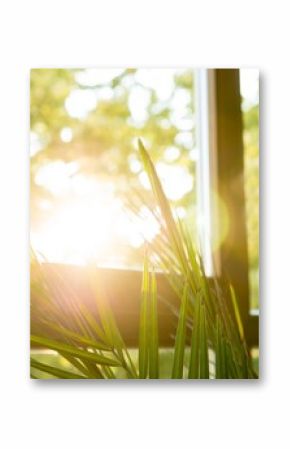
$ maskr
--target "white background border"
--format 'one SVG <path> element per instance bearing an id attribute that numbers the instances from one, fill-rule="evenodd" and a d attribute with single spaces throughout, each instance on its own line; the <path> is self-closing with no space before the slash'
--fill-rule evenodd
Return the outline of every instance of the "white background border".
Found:
<path id="1" fill-rule="evenodd" d="M 289 446 L 289 381 L 290 367 L 289 344 L 290 301 L 289 292 L 289 195 L 290 189 L 289 104 L 289 15 L 286 1 L 192 1 L 117 1 L 107 0 L 103 2 L 83 0 L 18 1 L 10 0 L 0 5 L 1 68 L 0 73 L 0 126 L 1 132 L 0 185 L 0 258 L 1 262 L 0 355 L 0 401 L 1 421 L 0 446 L 5 449 L 24 447 L 32 449 L 108 447 L 148 449 L 190 447 L 234 449 L 269 446 L 283 448 Z M 44 66 L 62 67 L 67 66 L 181 66 L 204 67 L 258 67 L 261 71 L 261 303 L 262 310 L 261 343 L 261 380 L 254 382 L 137 382 L 53 382 L 41 383 L 29 380 L 28 354 L 29 346 L 28 209 L 29 187 L 28 137 L 29 117 L 29 68 Z"/>

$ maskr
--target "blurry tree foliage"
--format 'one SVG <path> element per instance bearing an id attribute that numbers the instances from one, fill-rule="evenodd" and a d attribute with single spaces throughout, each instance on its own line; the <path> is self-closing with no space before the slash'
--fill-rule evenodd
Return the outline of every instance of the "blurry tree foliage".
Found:
<path id="1" fill-rule="evenodd" d="M 72 178 L 79 175 L 94 176 L 103 181 L 113 181 L 116 196 L 126 200 L 131 197 L 132 189 L 138 188 L 145 197 L 150 193 L 144 186 L 136 144 L 137 138 L 142 137 L 154 162 L 164 167 L 176 166 L 183 167 L 185 173 L 192 178 L 192 187 L 182 195 L 172 195 L 172 205 L 187 212 L 187 218 L 194 222 L 195 198 L 195 168 L 194 91 L 194 74 L 192 70 L 146 69 L 107 70 L 81 69 L 32 69 L 31 74 L 31 214 L 32 228 L 50 217 L 52 213 L 66 198 L 62 195 L 57 195 L 37 180 L 41 169 L 56 162 L 66 163 Z M 136 260 L 141 260 L 141 248 L 138 255 L 134 249 Z"/>
<path id="2" fill-rule="evenodd" d="M 259 104 L 254 104 L 249 107 L 244 109 L 243 115 L 244 125 L 244 146 L 245 156 L 244 160 L 245 166 L 245 188 L 246 202 L 247 220 L 248 242 L 248 249 L 250 268 L 249 277 L 250 275 L 251 305 L 254 309 L 258 307 L 259 289 L 259 274 L 258 270 L 259 264 Z"/>

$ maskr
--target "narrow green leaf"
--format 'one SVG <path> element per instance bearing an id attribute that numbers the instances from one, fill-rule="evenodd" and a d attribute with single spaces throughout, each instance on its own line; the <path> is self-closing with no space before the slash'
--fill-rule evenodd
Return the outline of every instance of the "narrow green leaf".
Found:
<path id="1" fill-rule="evenodd" d="M 147 255 L 145 255 L 143 272 L 142 287 L 141 295 L 140 314 L 139 339 L 139 377 L 143 379 L 147 378 L 148 368 L 148 307 L 149 285 L 149 279 L 148 260 Z"/>
<path id="2" fill-rule="evenodd" d="M 174 354 L 172 373 L 172 378 L 177 379 L 181 379 L 183 376 L 183 372 L 184 354 L 186 342 L 186 329 L 187 321 L 188 299 L 188 284 L 186 283 L 184 287 L 180 308 L 179 315 L 177 330 L 176 334 Z"/>
<path id="3" fill-rule="evenodd" d="M 30 362 L 31 367 L 38 370 L 52 375 L 57 378 L 62 379 L 85 379 L 85 377 L 75 373 L 69 371 L 54 367 L 50 365 L 44 364 L 34 359 L 31 359 L 31 364 Z"/>
<path id="4" fill-rule="evenodd" d="M 200 336 L 200 295 L 197 295 L 195 299 L 194 308 L 194 320 L 193 325 L 191 345 L 190 360 L 189 365 L 188 378 L 193 379 L 199 379 L 199 366 Z"/>
<path id="5" fill-rule="evenodd" d="M 58 353 L 73 366 L 81 373 L 83 374 L 85 378 L 91 378 L 91 374 L 90 376 L 91 371 L 88 367 L 86 362 L 85 361 L 81 361 L 76 358 L 64 353 Z"/>
<path id="6" fill-rule="evenodd" d="M 200 379 L 209 379 L 209 370 L 208 349 L 207 335 L 206 328 L 206 315 L 205 306 L 203 302 L 202 302 L 200 306 Z"/>
<path id="7" fill-rule="evenodd" d="M 91 379 L 101 379 L 105 378 L 104 374 L 103 373 L 103 369 L 107 367 L 107 365 L 96 365 L 96 363 L 89 360 L 82 360 L 82 362 L 85 366 L 87 369 L 88 374 L 87 377 Z M 61 353 L 62 356 L 65 356 L 63 355 L 65 354 Z"/>
<path id="8" fill-rule="evenodd" d="M 226 377 L 225 360 L 225 352 L 222 333 L 221 324 L 221 322 L 219 316 L 217 316 L 217 320 L 216 341 L 216 376 L 215 374 L 216 379 L 225 379 Z"/>
<path id="9" fill-rule="evenodd" d="M 244 333 L 242 321 L 240 314 L 236 296 L 234 289 L 231 284 L 230 287 L 230 294 L 232 301 L 234 311 L 237 324 L 240 337 L 241 341 L 244 342 Z"/>
<path id="10" fill-rule="evenodd" d="M 152 379 L 157 379 L 159 376 L 159 361 L 158 338 L 158 322 L 157 299 L 157 294 L 156 277 L 154 271 L 151 276 L 150 295 L 150 304 L 149 327 L 150 330 L 149 335 L 149 377 Z"/>
<path id="11" fill-rule="evenodd" d="M 161 211 L 164 219 L 170 240 L 172 246 L 179 260 L 185 274 L 187 268 L 186 259 L 184 251 L 178 230 L 172 214 L 170 206 L 168 201 L 165 195 L 160 181 L 152 161 L 141 140 L 139 138 L 138 143 L 140 155 L 146 172 L 150 182 L 152 189 Z"/>
<path id="12" fill-rule="evenodd" d="M 46 338 L 32 335 L 31 338 L 31 342 L 43 347 L 54 350 L 60 353 L 68 354 L 69 355 L 85 361 L 86 360 L 102 365 L 116 366 L 120 366 L 119 362 L 113 359 L 99 355 L 95 353 L 83 350 L 76 347 Z"/>
<path id="13" fill-rule="evenodd" d="M 111 344 L 101 326 L 96 320 L 92 313 L 91 312 L 84 304 L 80 304 L 80 313 L 83 317 L 86 323 L 86 326 L 91 334 L 96 338 L 97 338 L 102 341 L 105 345 L 110 346 Z"/>
<path id="14" fill-rule="evenodd" d="M 118 357 L 122 366 L 129 373 L 129 377 L 136 378 L 137 374 L 135 366 L 132 360 L 121 335 L 113 313 L 109 304 L 106 300 L 106 297 L 103 284 L 95 269 L 88 269 L 89 276 L 89 280 L 92 291 L 94 294 L 105 336 L 105 338 L 109 345 L 116 349 Z"/>
<path id="15" fill-rule="evenodd" d="M 64 335 L 62 336 L 68 337 L 75 342 L 80 344 L 82 346 L 87 347 L 91 347 L 99 350 L 110 351 L 111 351 L 112 348 L 98 341 L 91 339 L 92 338 L 82 336 L 77 333 L 58 325 L 54 323 L 46 322 L 47 325 L 52 329 L 53 329 L 58 332 L 59 335 Z"/>

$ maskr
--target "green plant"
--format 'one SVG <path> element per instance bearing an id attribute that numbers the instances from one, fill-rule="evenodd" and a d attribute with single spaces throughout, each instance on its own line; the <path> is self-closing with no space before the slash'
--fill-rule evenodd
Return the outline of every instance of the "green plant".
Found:
<path id="1" fill-rule="evenodd" d="M 219 379 L 250 378 L 256 377 L 252 367 L 234 292 L 230 285 L 225 292 L 216 279 L 212 284 L 205 275 L 202 260 L 195 248 L 188 232 L 180 222 L 174 218 L 153 164 L 141 141 L 139 141 L 139 150 L 144 167 L 149 178 L 158 211 L 157 215 L 153 205 L 147 205 L 158 218 L 162 232 L 154 244 L 149 244 L 144 260 L 140 315 L 138 359 L 138 365 L 133 359 L 120 333 L 112 310 L 104 298 L 101 283 L 93 270 L 88 269 L 90 284 L 95 296 L 99 320 L 76 298 L 73 289 L 69 296 L 63 293 L 62 285 L 63 281 L 56 271 L 49 281 L 45 276 L 41 265 L 32 253 L 31 304 L 32 321 L 35 316 L 39 324 L 34 328 L 31 343 L 54 350 L 66 360 L 69 368 L 63 369 L 41 362 L 33 357 L 31 358 L 32 377 L 37 377 L 37 372 L 44 372 L 58 378 L 118 378 L 121 369 L 125 378 L 159 378 L 159 359 L 157 297 L 157 287 L 154 271 L 149 269 L 152 264 L 149 256 L 154 254 L 175 291 L 180 303 L 177 313 L 177 325 L 171 374 L 171 378 L 207 379 L 211 377 Z M 189 350 L 189 359 L 186 364 L 185 355 L 187 346 Z"/>

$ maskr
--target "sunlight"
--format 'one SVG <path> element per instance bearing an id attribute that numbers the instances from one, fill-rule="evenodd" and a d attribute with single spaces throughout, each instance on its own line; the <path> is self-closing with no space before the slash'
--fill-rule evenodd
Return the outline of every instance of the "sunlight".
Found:
<path id="1" fill-rule="evenodd" d="M 75 77 L 78 83 L 84 86 L 91 87 L 98 85 L 102 85 L 107 83 L 120 75 L 125 70 L 121 69 L 108 69 L 92 68 L 87 69 L 83 69 L 76 73 Z"/>
<path id="2" fill-rule="evenodd" d="M 241 94 L 243 98 L 242 108 L 246 110 L 250 107 L 258 103 L 259 99 L 259 69 L 240 69 L 240 84 Z"/>
<path id="3" fill-rule="evenodd" d="M 33 246 L 49 261 L 53 262 L 72 263 L 80 265 L 86 264 L 91 260 L 96 260 L 108 246 L 109 236 L 108 231 L 112 212 L 105 208 L 97 206 L 95 200 L 88 200 L 81 199 L 74 200 L 65 205 L 57 212 L 37 231 L 33 233 L 31 238 Z"/>
<path id="4" fill-rule="evenodd" d="M 137 124 L 141 124 L 147 120 L 148 116 L 148 111 L 147 111 L 150 101 L 151 95 L 150 91 L 140 86 L 135 86 L 130 90 L 129 100 L 128 104 L 132 119 Z"/>
<path id="5" fill-rule="evenodd" d="M 141 247 L 145 241 L 151 242 L 160 231 L 160 226 L 158 222 L 147 207 L 142 206 L 139 212 L 139 216 L 137 217 L 133 214 L 124 214 L 120 215 L 117 225 L 119 234 L 126 239 L 129 244 L 134 247 L 137 248 Z"/>
<path id="6" fill-rule="evenodd" d="M 163 188 L 166 195 L 168 199 L 173 200 L 178 200 L 184 196 L 184 195 L 192 190 L 193 186 L 193 179 L 187 169 L 179 165 L 170 165 L 160 162 L 156 164 L 156 169 L 162 183 Z M 146 189 L 150 190 L 150 182 L 146 173 L 143 170 L 139 175 L 140 182 Z"/>
<path id="7" fill-rule="evenodd" d="M 139 69 L 136 74 L 136 80 L 142 85 L 150 89 L 154 89 L 157 95 L 160 100 L 165 101 L 169 99 L 172 93 L 174 86 L 174 78 L 177 72 L 177 69 L 150 69 L 152 70 L 144 69 Z"/>
<path id="8" fill-rule="evenodd" d="M 114 247 L 119 236 L 124 243 L 134 248 L 139 248 L 147 241 L 152 241 L 161 229 L 159 224 L 147 207 L 141 207 L 138 215 L 124 211 L 122 203 L 119 199 L 112 199 L 106 203 L 103 199 L 92 196 L 73 197 L 70 201 L 66 202 L 57 210 L 49 215 L 52 217 L 31 234 L 31 241 L 33 248 L 49 262 L 83 265 L 90 263 L 105 264 L 108 260 L 108 255 L 114 253 Z"/>
<path id="9" fill-rule="evenodd" d="M 30 153 L 31 157 L 35 156 L 43 147 L 43 146 L 37 133 L 33 132 L 31 132 L 30 135 Z"/>
<path id="10" fill-rule="evenodd" d="M 63 75 L 71 75 L 61 81 L 66 88 L 58 91 L 57 103 L 55 103 L 54 92 L 43 89 L 43 98 L 52 93 L 47 109 L 49 128 L 40 119 L 42 112 L 40 108 L 39 93 L 36 89 L 32 100 L 37 112 L 31 134 L 31 156 L 43 151 L 43 157 L 35 158 L 32 184 L 33 208 L 31 241 L 33 248 L 49 262 L 83 265 L 88 263 L 129 265 L 139 263 L 145 241 L 152 242 L 160 231 L 160 225 L 148 209 L 136 206 L 136 215 L 124 209 L 130 194 L 131 183 L 146 194 L 144 190 L 152 190 L 136 150 L 137 137 L 141 136 L 145 146 L 150 149 L 167 198 L 178 203 L 173 206 L 177 217 L 184 219 L 187 213 L 182 200 L 194 187 L 191 159 L 191 153 L 194 147 L 193 132 L 194 124 L 193 109 L 193 72 L 185 69 L 101 69 L 90 68 L 63 71 Z M 62 72 L 47 71 L 48 82 L 59 87 Z M 55 111 L 60 123 L 51 122 L 50 110 L 54 110 L 55 104 L 60 109 Z M 126 197 L 123 201 L 124 190 Z"/>
<path id="11" fill-rule="evenodd" d="M 45 187 L 49 191 L 55 195 L 60 195 L 64 194 L 68 192 L 72 185 L 71 180 L 72 175 L 78 170 L 78 163 L 76 162 L 66 163 L 62 161 L 56 161 L 45 165 L 40 168 L 37 173 L 35 177 L 35 181 L 37 185 Z"/>
<path id="12" fill-rule="evenodd" d="M 49 262 L 83 265 L 89 263 L 106 264 L 108 260 L 117 260 L 121 258 L 116 254 L 118 245 L 139 248 L 147 241 L 152 241 L 160 230 L 159 224 L 147 207 L 141 207 L 138 216 L 125 210 L 122 201 L 115 196 L 114 185 L 110 182 L 103 182 L 94 177 L 76 173 L 78 165 L 74 163 L 66 163 L 58 161 L 44 166 L 38 173 L 37 184 L 42 186 L 58 197 L 58 205 L 53 207 L 49 200 L 42 200 L 39 206 L 44 211 L 49 211 L 50 218 L 39 224 L 32 232 L 31 241 L 33 248 Z"/>
<path id="13" fill-rule="evenodd" d="M 95 92 L 90 90 L 86 90 L 76 89 L 71 92 L 67 98 L 65 102 L 65 106 L 67 111 L 71 117 L 80 119 L 84 119 L 90 111 L 92 111 L 96 106 L 97 102 L 97 98 Z"/>
<path id="14" fill-rule="evenodd" d="M 60 137 L 63 142 L 67 143 L 71 142 L 73 135 L 72 129 L 68 127 L 63 127 L 60 133 Z"/>

